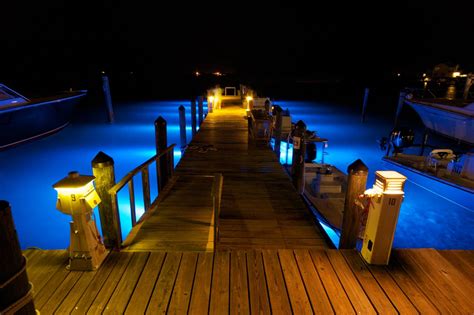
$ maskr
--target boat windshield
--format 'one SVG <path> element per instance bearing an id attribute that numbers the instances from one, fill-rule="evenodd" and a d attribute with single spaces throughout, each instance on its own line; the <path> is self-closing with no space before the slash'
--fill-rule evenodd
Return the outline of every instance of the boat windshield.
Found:
<path id="1" fill-rule="evenodd" d="M 27 98 L 14 91 L 2 84 L 0 84 L 0 106 L 2 106 L 14 104 L 21 104 L 29 101 Z"/>

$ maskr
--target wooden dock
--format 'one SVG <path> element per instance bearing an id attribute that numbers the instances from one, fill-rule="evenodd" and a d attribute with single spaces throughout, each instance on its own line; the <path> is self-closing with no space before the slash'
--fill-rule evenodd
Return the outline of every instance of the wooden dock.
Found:
<path id="1" fill-rule="evenodd" d="M 333 314 L 377 314 L 416 313 L 439 314 L 474 314 L 474 251 L 439 251 L 431 249 L 393 250 L 389 266 L 368 266 L 355 250 L 330 250 L 321 232 L 274 154 L 268 148 L 257 145 L 248 138 L 245 111 L 238 107 L 230 107 L 210 113 L 180 161 L 171 184 L 160 194 L 157 204 L 134 229 L 126 241 L 127 247 L 121 252 L 111 252 L 98 270 L 89 272 L 68 271 L 66 250 L 26 250 L 28 276 L 34 287 L 34 303 L 41 314 L 160 314 L 164 313 L 197 314 Z M 223 184 L 220 190 L 220 215 L 216 217 L 215 181 L 207 175 L 223 174 Z M 215 226 L 219 227 L 217 244 L 215 236 Z"/>
<path id="2" fill-rule="evenodd" d="M 326 248 L 327 244 L 312 216 L 296 191 L 275 154 L 267 147 L 256 144 L 248 136 L 248 124 L 245 110 L 237 106 L 227 106 L 208 115 L 201 128 L 192 141 L 176 168 L 176 175 L 222 173 L 224 178 L 219 223 L 219 237 L 217 250 L 232 249 L 241 249 Z"/>
<path id="3" fill-rule="evenodd" d="M 88 272 L 71 272 L 66 270 L 67 256 L 66 251 L 51 251 L 27 250 L 29 279 L 33 283 L 36 308 L 43 314 L 141 314 L 184 313 L 195 314 L 314 314 L 355 314 L 397 314 L 472 314 L 474 310 L 474 251 L 438 251 L 430 249 L 406 250 L 394 250 L 389 267 L 379 267 L 366 265 L 357 252 L 350 250 L 280 249 L 276 250 L 221 251 L 213 253 L 179 252 L 112 252 L 98 271 Z"/>

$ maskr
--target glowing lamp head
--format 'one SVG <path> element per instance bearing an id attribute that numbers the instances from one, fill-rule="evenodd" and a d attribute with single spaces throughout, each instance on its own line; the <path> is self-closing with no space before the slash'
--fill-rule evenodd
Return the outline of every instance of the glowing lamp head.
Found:
<path id="1" fill-rule="evenodd" d="M 52 186 L 58 192 L 57 209 L 66 214 L 74 214 L 78 212 L 89 212 L 102 201 L 99 198 L 93 184 L 94 176 L 79 175 L 79 173 L 75 171 L 69 172 L 68 176 L 59 181 Z M 84 205 L 82 202 L 84 200 Z"/>
<path id="2" fill-rule="evenodd" d="M 209 96 L 209 100 L 212 104 L 213 103 L 215 98 L 213 97 L 215 96 Z"/>
<path id="3" fill-rule="evenodd" d="M 461 73 L 457 71 L 452 73 L 452 77 L 455 78 L 461 76 Z"/>
<path id="4" fill-rule="evenodd" d="M 247 102 L 251 102 L 249 101 L 253 100 L 253 97 L 249 95 L 249 96 L 246 97 Z"/>
<path id="5" fill-rule="evenodd" d="M 403 190 L 404 188 L 404 184 L 407 178 L 401 174 L 395 171 L 375 171 L 376 178 L 374 188 L 386 194 L 404 194 Z"/>

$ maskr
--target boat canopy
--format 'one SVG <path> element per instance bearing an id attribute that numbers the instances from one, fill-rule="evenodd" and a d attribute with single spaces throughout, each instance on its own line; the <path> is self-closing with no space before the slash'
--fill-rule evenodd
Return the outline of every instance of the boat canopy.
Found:
<path id="1" fill-rule="evenodd" d="M 0 107 L 16 104 L 21 104 L 29 102 L 29 99 L 28 99 L 20 94 L 2 84 L 0 84 Z"/>

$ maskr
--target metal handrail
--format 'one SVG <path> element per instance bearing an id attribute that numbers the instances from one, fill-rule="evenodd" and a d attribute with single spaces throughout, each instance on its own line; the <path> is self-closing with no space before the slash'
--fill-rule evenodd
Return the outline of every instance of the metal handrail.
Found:
<path id="1" fill-rule="evenodd" d="M 147 212 L 152 204 L 150 196 L 149 165 L 154 162 L 158 163 L 163 156 L 168 156 L 167 163 L 168 161 L 168 169 L 172 176 L 174 168 L 174 160 L 173 151 L 176 144 L 173 144 L 161 152 L 155 155 L 131 171 L 112 187 L 108 191 L 112 198 L 112 208 L 115 213 L 119 214 L 118 207 L 117 195 L 120 190 L 128 184 L 130 206 L 132 226 L 133 228 L 137 222 L 136 216 L 135 195 L 133 180 L 134 176 L 141 172 L 142 176 L 142 190 L 144 203 L 145 213 Z M 157 167 L 157 181 L 161 176 L 160 167 Z"/>

